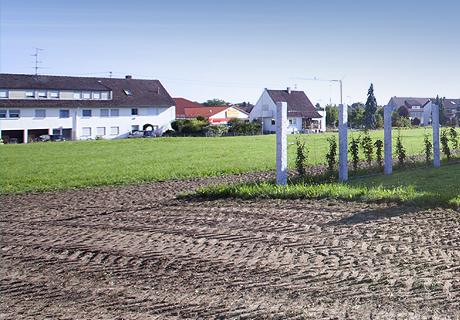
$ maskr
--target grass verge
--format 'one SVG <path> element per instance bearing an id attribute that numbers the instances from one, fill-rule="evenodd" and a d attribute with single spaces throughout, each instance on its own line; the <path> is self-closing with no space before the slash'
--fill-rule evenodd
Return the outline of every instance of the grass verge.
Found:
<path id="1" fill-rule="evenodd" d="M 291 179 L 286 186 L 277 186 L 274 181 L 264 182 L 256 182 L 214 186 L 198 189 L 191 197 L 211 199 L 222 198 L 261 199 L 319 199 L 326 198 L 353 201 L 383 203 L 381 202 L 392 203 L 391 202 L 422 207 L 440 207 L 456 209 L 460 208 L 460 165 L 456 164 L 436 168 L 432 167 L 421 170 L 414 170 L 353 180 L 345 182 L 338 182 L 319 184 L 307 184 Z M 183 198 L 191 195 L 182 195 Z"/>

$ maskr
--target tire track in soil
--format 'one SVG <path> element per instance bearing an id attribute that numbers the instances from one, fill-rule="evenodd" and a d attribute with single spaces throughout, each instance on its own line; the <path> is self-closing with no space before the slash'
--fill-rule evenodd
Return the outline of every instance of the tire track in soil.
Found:
<path id="1" fill-rule="evenodd" d="M 46 201 L 38 202 L 29 218 L 26 210 L 2 210 L 2 252 L 2 318 L 6 319 L 21 311 L 24 316 L 45 315 L 49 312 L 79 318 L 98 315 L 107 318 L 122 314 L 127 317 L 194 318 L 312 318 L 388 316 L 400 314 L 416 318 L 423 315 L 458 315 L 460 291 L 459 242 L 457 213 L 440 210 L 429 212 L 391 206 L 361 206 L 327 201 L 276 201 L 246 202 L 233 200 L 191 203 L 161 197 L 157 200 L 145 196 L 144 191 L 130 187 L 125 195 L 121 189 L 97 190 L 97 197 L 88 192 L 77 191 L 78 204 L 70 192 L 63 196 L 65 206 L 57 204 L 49 209 Z M 103 198 L 107 206 L 95 205 L 98 196 Z M 58 202 L 58 196 L 51 194 L 52 201 Z M 26 209 L 30 202 L 24 201 Z"/>

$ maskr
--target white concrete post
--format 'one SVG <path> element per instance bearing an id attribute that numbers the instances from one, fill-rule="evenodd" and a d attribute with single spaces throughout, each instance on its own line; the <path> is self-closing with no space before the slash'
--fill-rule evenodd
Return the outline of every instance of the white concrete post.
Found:
<path id="1" fill-rule="evenodd" d="M 392 133 L 391 106 L 389 105 L 385 105 L 384 108 L 384 174 L 391 174 L 392 172 Z"/>
<path id="2" fill-rule="evenodd" d="M 440 142 L 439 135 L 439 106 L 433 104 L 432 107 L 432 117 L 433 139 L 433 153 L 434 167 L 439 167 L 440 165 L 440 145 L 439 140 Z"/>
<path id="3" fill-rule="evenodd" d="M 343 104 L 339 104 L 339 181 L 348 181 L 348 148 L 347 131 L 348 123 L 347 119 L 348 115 L 347 110 L 347 106 Z"/>
<path id="4" fill-rule="evenodd" d="M 278 102 L 276 109 L 276 184 L 285 186 L 287 183 L 287 102 Z"/>

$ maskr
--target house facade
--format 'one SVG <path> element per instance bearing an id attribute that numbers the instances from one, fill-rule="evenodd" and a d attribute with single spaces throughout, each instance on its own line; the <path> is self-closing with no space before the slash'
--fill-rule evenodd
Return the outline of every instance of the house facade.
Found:
<path id="1" fill-rule="evenodd" d="M 158 80 L 152 80 L 132 79 L 131 75 L 124 78 L 99 78 L 14 74 L 0 74 L 0 124 L 2 139 L 7 142 L 14 137 L 18 142 L 29 143 L 42 134 L 60 134 L 69 140 L 86 140 L 98 137 L 105 139 L 125 138 L 131 132 L 142 129 L 146 125 L 153 129 L 158 135 L 171 128 L 170 124 L 175 118 L 175 103 L 167 91 Z"/>
<path id="2" fill-rule="evenodd" d="M 436 98 L 424 98 L 402 97 L 395 97 L 397 96 L 391 98 L 388 104 L 391 108 L 392 111 L 396 111 L 402 106 L 406 106 L 409 111 L 409 116 L 410 120 L 417 118 L 420 120 L 420 125 L 424 126 L 431 125 L 431 119 L 432 105 L 436 103 Z M 449 99 L 443 98 L 444 107 L 446 111 L 446 115 L 450 118 L 456 117 L 457 112 L 460 112 L 460 99 Z"/>
<path id="3" fill-rule="evenodd" d="M 317 111 L 311 102 L 303 91 L 292 91 L 289 87 L 285 90 L 271 90 L 265 89 L 249 115 L 250 121 L 256 119 L 262 122 L 264 132 L 276 132 L 276 126 L 275 120 L 276 116 L 276 104 L 279 102 L 287 102 L 288 133 L 317 133 L 326 131 L 326 111 Z"/>

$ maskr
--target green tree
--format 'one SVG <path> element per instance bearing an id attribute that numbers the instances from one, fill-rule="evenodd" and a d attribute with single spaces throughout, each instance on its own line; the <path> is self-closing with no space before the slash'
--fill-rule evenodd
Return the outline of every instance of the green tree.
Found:
<path id="1" fill-rule="evenodd" d="M 406 106 L 400 106 L 398 109 L 398 113 L 399 115 L 408 119 L 410 115 L 409 108 Z"/>
<path id="2" fill-rule="evenodd" d="M 447 116 L 444 104 L 444 99 L 439 97 L 439 95 L 437 95 L 435 102 L 436 106 L 437 104 L 439 108 L 439 123 L 441 126 L 445 126 L 449 120 L 449 117 Z"/>
<path id="3" fill-rule="evenodd" d="M 338 120 L 338 107 L 335 105 L 329 104 L 327 105 L 326 106 L 326 125 L 331 126 L 335 126 L 335 125 Z"/>
<path id="4" fill-rule="evenodd" d="M 362 128 L 363 124 L 364 116 L 364 111 L 365 105 L 362 103 L 353 103 L 351 107 L 348 112 L 348 119 L 352 127 L 357 128 Z"/>
<path id="5" fill-rule="evenodd" d="M 375 127 L 376 121 L 375 115 L 377 110 L 377 104 L 376 99 L 374 95 L 374 90 L 372 82 L 368 91 L 368 97 L 365 105 L 364 118 L 364 125 L 367 129 L 371 129 Z"/>
<path id="6" fill-rule="evenodd" d="M 208 100 L 205 102 L 201 104 L 204 106 L 228 106 L 232 104 L 223 100 L 217 99 L 211 99 L 213 100 Z"/>

